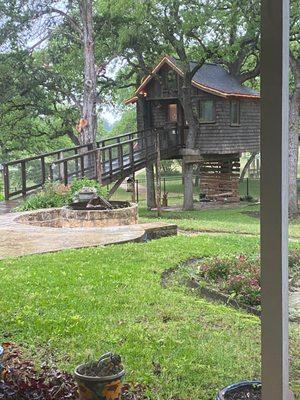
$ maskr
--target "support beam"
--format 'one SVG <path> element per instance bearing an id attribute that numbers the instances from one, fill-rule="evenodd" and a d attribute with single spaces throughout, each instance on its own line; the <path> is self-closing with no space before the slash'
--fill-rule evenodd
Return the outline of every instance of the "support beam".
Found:
<path id="1" fill-rule="evenodd" d="M 112 196 L 117 190 L 124 181 L 124 177 L 123 177 L 118 180 L 117 180 L 113 186 L 110 190 L 107 197 L 108 197 L 109 200 Z"/>
<path id="2" fill-rule="evenodd" d="M 262 368 L 263 400 L 287 400 L 289 395 L 288 390 L 289 377 L 288 366 L 288 178 L 288 107 L 289 99 L 288 95 L 289 39 L 289 0 L 262 0 L 262 26 L 261 71 L 262 116 L 261 127 L 261 250 L 262 278 Z"/>

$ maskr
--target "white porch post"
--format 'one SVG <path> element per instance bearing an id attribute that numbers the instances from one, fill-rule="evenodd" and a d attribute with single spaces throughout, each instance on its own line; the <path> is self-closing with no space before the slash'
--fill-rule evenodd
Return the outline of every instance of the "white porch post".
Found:
<path id="1" fill-rule="evenodd" d="M 288 167 L 288 101 L 289 35 L 289 0 L 262 0 L 262 39 L 261 60 L 262 64 L 261 79 L 262 108 L 261 141 L 262 174 L 261 179 L 261 251 L 262 273 L 262 366 L 263 400 L 287 400 L 289 376 L 288 371 Z"/>

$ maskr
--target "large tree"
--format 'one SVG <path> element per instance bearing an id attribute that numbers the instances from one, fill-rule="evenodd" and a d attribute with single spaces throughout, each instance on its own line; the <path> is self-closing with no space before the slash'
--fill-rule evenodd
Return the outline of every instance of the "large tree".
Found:
<path id="1" fill-rule="evenodd" d="M 290 42 L 290 66 L 292 79 L 291 80 L 290 110 L 289 129 L 289 213 L 291 217 L 297 215 L 299 211 L 298 204 L 298 189 L 297 184 L 298 162 L 299 135 L 300 121 L 300 0 L 293 0 L 291 4 L 291 19 Z"/>
<path id="2" fill-rule="evenodd" d="M 19 110 L 20 122 L 26 118 L 27 124 L 18 123 L 14 128 L 14 133 L 19 133 L 18 127 L 23 136 L 42 135 L 55 137 L 67 134 L 74 144 L 95 142 L 97 127 L 97 112 L 103 103 L 106 95 L 105 83 L 102 79 L 102 75 L 108 62 L 115 57 L 113 34 L 105 23 L 105 18 L 98 9 L 97 15 L 93 15 L 93 0 L 55 1 L 32 0 L 30 3 L 21 1 L 0 1 L 0 15 L 1 25 L 0 34 L 1 58 L 5 65 L 4 83 L 5 89 L 2 93 L 0 116 L 4 123 L 11 120 L 11 108 Z M 10 71 L 9 66 L 12 59 L 16 62 L 17 70 Z M 37 99 L 29 105 L 28 98 L 33 96 Z M 25 92 L 21 86 L 22 81 L 26 88 Z M 98 1 L 97 5 L 106 2 Z M 36 134 L 36 126 L 40 128 Z"/>

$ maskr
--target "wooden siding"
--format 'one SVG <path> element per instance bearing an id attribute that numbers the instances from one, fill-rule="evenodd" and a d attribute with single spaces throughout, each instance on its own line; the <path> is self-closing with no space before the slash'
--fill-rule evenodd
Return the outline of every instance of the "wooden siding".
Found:
<path id="1" fill-rule="evenodd" d="M 204 123 L 199 125 L 199 132 L 196 141 L 196 148 L 201 150 L 201 154 L 225 154 L 259 151 L 260 131 L 260 100 L 256 99 L 240 99 L 240 126 L 230 126 L 230 99 L 216 96 L 193 87 L 192 90 L 194 107 L 198 108 L 200 99 L 214 99 L 216 110 L 216 119 L 214 123 Z M 168 72 L 168 67 L 163 67 L 161 71 L 162 76 L 161 79 L 152 79 L 146 87 L 147 97 L 137 101 L 137 125 L 139 130 L 146 128 L 149 124 L 153 127 L 166 127 L 170 126 L 168 120 L 167 104 L 174 103 L 179 103 L 179 99 L 175 97 L 171 98 L 162 95 L 161 82 L 164 82 L 164 75 Z M 178 122 L 181 127 L 181 132 L 184 121 L 183 116 Z M 179 92 L 182 82 L 182 78 L 178 78 Z M 147 106 L 150 107 L 150 111 L 146 112 Z M 151 118 L 148 117 L 151 113 Z"/>

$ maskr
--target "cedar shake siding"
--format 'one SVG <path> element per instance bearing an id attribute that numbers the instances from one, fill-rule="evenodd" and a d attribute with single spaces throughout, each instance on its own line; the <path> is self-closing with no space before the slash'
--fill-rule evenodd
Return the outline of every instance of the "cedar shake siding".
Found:
<path id="1" fill-rule="evenodd" d="M 198 111 L 200 100 L 214 100 L 214 122 L 206 123 L 199 123 L 199 130 L 196 142 L 196 147 L 202 155 L 233 154 L 245 152 L 258 152 L 260 140 L 260 95 L 252 89 L 241 85 L 219 65 L 213 64 L 205 64 L 196 74 L 193 81 L 193 105 Z M 182 83 L 180 72 L 176 66 L 176 59 L 166 58 L 167 62 L 163 63 L 160 67 L 156 67 L 154 74 L 146 78 L 135 94 L 127 103 L 137 102 L 137 122 L 138 130 L 143 130 L 149 127 L 167 127 L 174 126 L 174 122 L 168 121 L 168 104 L 177 104 L 177 123 L 180 134 L 188 128 L 185 124 L 184 112 L 179 101 Z M 231 100 L 238 100 L 240 109 L 240 123 L 236 126 L 231 124 Z M 171 87 L 165 87 L 170 75 Z"/>

